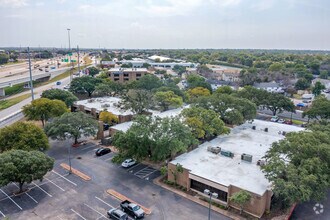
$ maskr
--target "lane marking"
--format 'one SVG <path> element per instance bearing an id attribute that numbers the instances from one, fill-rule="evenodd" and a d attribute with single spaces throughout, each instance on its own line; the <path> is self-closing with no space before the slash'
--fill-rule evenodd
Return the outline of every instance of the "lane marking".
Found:
<path id="1" fill-rule="evenodd" d="M 51 171 L 64 179 L 74 185 L 77 186 L 77 184 L 68 179 L 62 175 L 53 170 Z"/>
<path id="2" fill-rule="evenodd" d="M 7 196 L 7 198 L 8 198 L 21 210 L 23 210 L 21 206 L 20 206 L 10 197 L 1 189 L 0 190 L 1 192 Z"/>
<path id="3" fill-rule="evenodd" d="M 80 217 L 85 220 L 88 220 L 82 216 L 77 212 L 75 210 L 71 209 L 71 211 L 78 215 Z"/>
<path id="4" fill-rule="evenodd" d="M 65 190 L 61 187 L 56 184 L 51 180 L 47 178 L 44 178 L 54 185 L 60 189 L 64 192 Z"/>
<path id="5" fill-rule="evenodd" d="M 52 195 L 51 195 L 46 191 L 36 184 L 34 182 L 33 184 L 45 193 L 49 196 L 52 197 Z"/>
<path id="6" fill-rule="evenodd" d="M 63 220 L 65 219 L 60 218 L 62 217 L 57 216 L 58 219 Z"/>
<path id="7" fill-rule="evenodd" d="M 100 217 L 108 218 L 100 212 L 90 206 L 85 203 L 84 204 L 84 205 L 96 212 L 102 216 Z"/>
<path id="8" fill-rule="evenodd" d="M 26 192 L 25 193 L 26 195 L 31 198 L 34 202 L 38 204 L 38 202 L 30 195 Z M 18 188 L 19 190 L 19 185 L 18 187 L 16 183 L 12 183 Z"/>
<path id="9" fill-rule="evenodd" d="M 114 207 L 101 199 L 99 197 L 95 196 L 95 198 L 107 205 L 112 208 L 116 208 Z"/>
<path id="10" fill-rule="evenodd" d="M 7 217 L 1 212 L 0 210 L 0 214 L 4 217 Z"/>
<path id="11" fill-rule="evenodd" d="M 136 164 L 131 167 L 132 168 L 127 169 L 127 172 L 139 165 L 139 163 Z"/>

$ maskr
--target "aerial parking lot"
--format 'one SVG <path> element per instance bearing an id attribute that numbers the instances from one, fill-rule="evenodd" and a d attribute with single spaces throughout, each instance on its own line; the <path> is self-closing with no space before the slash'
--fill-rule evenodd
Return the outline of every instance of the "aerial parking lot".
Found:
<path id="1" fill-rule="evenodd" d="M 119 208 L 122 201 L 113 195 L 107 193 L 110 189 L 148 209 L 152 212 L 144 217 L 146 219 L 164 220 L 169 219 L 195 219 L 197 220 L 206 218 L 208 214 L 208 209 L 162 188 L 151 181 L 160 175 L 159 171 L 145 164 L 138 163 L 128 168 L 121 167 L 121 165 L 112 163 L 111 160 L 115 154 L 113 152 L 97 157 L 95 153 L 99 146 L 95 144 L 91 143 L 75 148 L 71 148 L 71 157 L 72 167 L 91 177 L 91 181 L 86 181 L 62 168 L 60 164 L 64 163 L 68 163 L 68 146 L 71 142 L 52 142 L 52 147 L 48 154 L 56 159 L 55 165 L 52 171 L 48 172 L 42 182 L 36 181 L 24 186 L 30 189 L 20 195 L 14 195 L 18 190 L 18 186 L 14 183 L 8 185 L 4 187 L 0 188 L 0 220 L 6 217 L 10 219 L 56 219 L 60 220 L 75 219 L 79 220 L 100 219 L 108 219 L 107 211 L 114 208 Z M 230 219 L 218 213 L 212 212 L 210 216 L 214 219 Z M 132 219 L 131 215 L 128 219 Z"/>

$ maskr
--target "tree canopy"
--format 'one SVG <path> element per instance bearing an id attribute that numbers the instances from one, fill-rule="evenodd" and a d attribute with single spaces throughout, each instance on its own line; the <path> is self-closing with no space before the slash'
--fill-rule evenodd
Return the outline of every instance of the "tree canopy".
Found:
<path id="1" fill-rule="evenodd" d="M 89 75 L 93 77 L 99 73 L 100 72 L 99 69 L 93 66 L 88 68 L 87 68 Z"/>
<path id="2" fill-rule="evenodd" d="M 153 101 L 153 97 L 152 93 L 146 90 L 142 90 L 142 89 L 137 90 L 131 89 L 122 97 L 122 100 L 120 104 L 121 108 L 125 109 L 126 110 L 130 110 L 136 114 L 141 114 L 152 107 L 154 103 Z"/>
<path id="3" fill-rule="evenodd" d="M 316 82 L 312 89 L 312 93 L 316 96 L 319 96 L 321 93 L 323 89 L 324 91 L 325 87 L 325 86 L 318 81 L 319 82 Z"/>
<path id="4" fill-rule="evenodd" d="M 0 129 L 0 153 L 11 149 L 31 151 L 33 150 L 44 151 L 50 148 L 49 144 L 48 139 L 46 135 L 42 129 L 35 125 L 31 123 L 23 122 L 17 122 L 13 124 Z"/>
<path id="5" fill-rule="evenodd" d="M 244 190 L 241 190 L 235 193 L 230 197 L 230 201 L 231 201 L 239 205 L 240 207 L 240 214 L 242 214 L 243 208 L 245 204 L 249 201 L 250 201 L 251 197 L 251 194 L 248 192 Z"/>
<path id="6" fill-rule="evenodd" d="M 148 116 L 139 116 L 134 119 L 133 125 L 125 132 L 116 132 L 114 139 L 114 144 L 119 150 L 121 154 L 138 159 L 150 158 L 155 161 L 162 161 L 170 157 L 174 157 L 177 153 L 186 151 L 188 147 L 194 144 L 197 144 L 197 141 L 192 134 L 189 128 L 183 124 L 178 118 L 161 118 L 157 117 L 155 118 Z"/>
<path id="7" fill-rule="evenodd" d="M 330 100 L 329 100 L 323 96 L 318 96 L 313 102 L 311 107 L 305 111 L 303 113 L 303 117 L 308 116 L 309 119 L 315 119 L 320 120 L 325 119 L 330 119 Z"/>
<path id="8" fill-rule="evenodd" d="M 47 124 L 45 128 L 46 135 L 53 139 L 62 140 L 70 139 L 74 139 L 74 143 L 77 144 L 78 140 L 82 136 L 86 137 L 95 135 L 97 131 L 98 127 L 97 121 L 90 116 L 82 112 L 68 112 L 59 117 L 54 118 L 53 122 Z"/>
<path id="9" fill-rule="evenodd" d="M 24 106 L 23 108 L 23 112 L 25 116 L 29 120 L 39 120 L 41 121 L 43 126 L 44 126 L 47 120 L 53 117 L 59 116 L 63 114 L 68 111 L 67 107 L 63 101 L 57 100 L 52 100 L 45 98 L 40 98 L 35 100 L 34 100 L 29 104 Z"/>
<path id="10" fill-rule="evenodd" d="M 154 98 L 156 102 L 160 107 L 162 111 L 164 111 L 168 110 L 170 106 L 174 107 L 178 107 L 182 106 L 183 102 L 182 97 L 179 96 L 175 94 L 174 93 L 173 91 L 169 91 L 163 92 L 160 91 L 155 93 Z"/>
<path id="11" fill-rule="evenodd" d="M 152 74 L 147 74 L 143 76 L 137 81 L 136 87 L 137 89 L 141 89 L 151 91 L 153 89 L 155 89 L 161 87 L 163 84 L 160 79 L 156 76 Z"/>
<path id="12" fill-rule="evenodd" d="M 191 74 L 187 76 L 187 78 L 188 88 L 191 89 L 197 87 L 202 87 L 207 89 L 211 92 L 212 92 L 212 88 L 210 84 L 205 81 L 205 78 L 202 77 L 196 74 Z"/>
<path id="13" fill-rule="evenodd" d="M 19 186 L 20 192 L 24 191 L 23 190 L 23 183 L 30 183 L 34 180 L 42 180 L 45 174 L 53 169 L 54 159 L 53 159 L 41 152 L 37 151 L 12 150 L 11 150 L 0 154 L 0 186 L 4 186 L 12 182 L 17 182 Z"/>
<path id="14" fill-rule="evenodd" d="M 192 102 L 198 98 L 201 97 L 205 96 L 209 96 L 211 95 L 210 91 L 206 88 L 202 87 L 194 87 L 196 88 L 188 89 L 187 94 L 188 99 Z"/>
<path id="15" fill-rule="evenodd" d="M 63 101 L 68 107 L 72 106 L 74 102 L 78 100 L 78 98 L 74 95 L 71 92 L 60 89 L 49 89 L 51 90 L 47 90 L 43 91 L 42 95 L 41 96 L 42 98 L 46 98 L 52 100 L 56 99 L 59 100 Z"/>
<path id="16" fill-rule="evenodd" d="M 70 88 L 69 90 L 74 93 L 81 94 L 85 94 L 87 93 L 90 98 L 92 95 L 97 85 L 101 83 L 102 81 L 102 80 L 98 78 L 94 78 L 90 76 L 81 76 L 83 77 L 78 77 L 73 79 L 71 83 Z"/>
<path id="17" fill-rule="evenodd" d="M 274 143 L 265 156 L 267 162 L 265 166 L 261 166 L 266 178 L 273 184 L 273 191 L 278 198 L 280 198 L 285 205 L 289 205 L 295 202 L 315 201 L 319 201 L 325 197 L 330 185 L 330 124 L 325 125 L 316 125 L 312 126 L 310 131 L 304 131 L 297 133 L 291 133 L 287 134 L 285 139 Z"/>
<path id="18" fill-rule="evenodd" d="M 116 123 L 118 123 L 119 119 L 117 118 L 119 117 L 110 112 L 106 111 L 102 111 L 99 116 L 99 120 L 103 121 L 105 123 L 112 125 Z"/>

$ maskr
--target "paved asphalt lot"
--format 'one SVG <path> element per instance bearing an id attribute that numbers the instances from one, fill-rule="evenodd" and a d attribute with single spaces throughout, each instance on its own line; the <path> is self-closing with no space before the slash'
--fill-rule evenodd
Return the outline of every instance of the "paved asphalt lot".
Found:
<path id="1" fill-rule="evenodd" d="M 72 148 L 72 166 L 90 176 L 92 181 L 85 181 L 73 174 L 69 175 L 66 171 L 59 166 L 60 163 L 68 163 L 67 147 L 71 142 L 57 142 L 51 141 L 52 147 L 48 154 L 56 159 L 56 163 L 54 169 L 46 175 L 42 182 L 36 181 L 28 185 L 31 190 L 19 196 L 13 196 L 13 192 L 17 191 L 18 187 L 13 184 L 0 188 L 0 219 L 6 217 L 17 220 L 24 219 L 55 219 L 59 220 L 70 219 L 84 220 L 95 219 L 107 219 L 106 211 L 114 207 L 119 207 L 120 201 L 108 194 L 105 190 L 112 189 L 128 197 L 146 207 L 152 210 L 151 214 L 144 219 L 167 220 L 177 219 L 190 220 L 195 220 L 206 219 L 208 214 L 208 209 L 162 188 L 152 183 L 152 179 L 160 175 L 159 171 L 142 164 L 138 164 L 130 168 L 125 169 L 111 162 L 111 158 L 115 155 L 112 153 L 96 158 L 95 153 L 97 146 L 90 144 L 85 145 L 78 148 Z M 229 218 L 213 211 L 211 214 L 212 219 L 217 219 L 224 220 Z"/>

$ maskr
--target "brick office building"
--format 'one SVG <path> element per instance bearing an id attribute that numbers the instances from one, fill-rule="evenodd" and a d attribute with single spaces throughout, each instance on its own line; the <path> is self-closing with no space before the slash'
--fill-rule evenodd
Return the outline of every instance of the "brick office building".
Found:
<path id="1" fill-rule="evenodd" d="M 108 74 L 109 78 L 113 81 L 122 83 L 125 82 L 133 81 L 138 80 L 143 76 L 146 74 L 148 74 L 148 70 L 145 68 L 111 68 L 110 70 L 109 68 Z"/>

